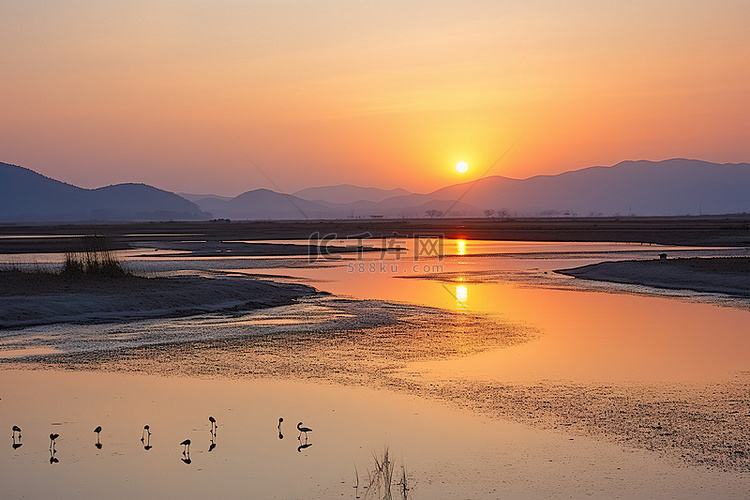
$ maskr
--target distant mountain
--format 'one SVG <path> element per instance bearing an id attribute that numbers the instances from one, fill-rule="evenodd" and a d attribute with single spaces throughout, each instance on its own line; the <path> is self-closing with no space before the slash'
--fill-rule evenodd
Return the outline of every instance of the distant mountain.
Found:
<path id="1" fill-rule="evenodd" d="M 403 188 L 398 188 L 387 190 L 369 187 L 361 187 L 348 184 L 341 184 L 334 186 L 315 187 L 303 189 L 294 193 L 294 196 L 311 201 L 332 203 L 335 204 L 346 204 L 361 201 L 379 202 L 391 198 L 398 196 L 402 196 L 412 194 Z"/>
<path id="2" fill-rule="evenodd" d="M 178 195 L 183 198 L 194 203 L 199 200 L 208 199 L 206 198 L 217 199 L 227 201 L 233 198 L 228 196 L 223 196 L 211 194 L 196 194 L 179 192 Z"/>
<path id="3" fill-rule="evenodd" d="M 84 189 L 46 177 L 29 169 L 0 162 L 0 221 L 63 221 L 86 220 L 158 220 L 210 218 L 210 214 L 202 212 L 197 205 L 172 193 L 143 184 L 121 184 L 94 189 Z"/>
<path id="4" fill-rule="evenodd" d="M 672 159 L 663 161 L 625 161 L 610 167 L 592 167 L 555 175 L 535 176 L 524 180 L 495 176 L 450 186 L 425 194 L 410 193 L 402 189 L 386 190 L 345 185 L 305 189 L 293 195 L 262 189 L 251 190 L 233 198 L 211 195 L 188 195 L 194 203 L 175 194 L 142 184 L 123 184 L 90 190 L 81 188 L 48 178 L 22 167 L 0 163 L 0 221 L 135 220 L 191 219 L 216 217 L 240 220 L 362 218 L 378 217 L 395 218 L 415 218 L 428 216 L 479 217 L 494 213 L 507 216 L 676 215 L 750 213 L 750 163 L 720 164 L 696 160 Z M 296 194 L 322 199 L 312 201 Z"/>
<path id="5" fill-rule="evenodd" d="M 551 176 L 538 176 L 520 180 L 496 176 L 479 180 L 473 186 L 469 183 L 450 186 L 428 194 L 430 198 L 456 199 L 464 193 L 462 201 L 480 208 L 504 211 L 511 215 L 530 216 L 569 215 L 677 215 L 718 214 L 750 212 L 750 163 L 720 164 L 688 159 L 672 159 L 663 161 L 625 161 L 611 167 L 593 167 Z"/>
<path id="6" fill-rule="evenodd" d="M 256 189 L 242 194 L 234 198 L 227 200 L 215 198 L 204 198 L 196 201 L 202 210 L 209 211 L 216 217 L 223 218 L 249 220 L 274 219 L 307 219 L 335 218 L 343 215 L 343 211 L 299 198 L 293 195 L 285 194 L 266 189 Z"/>

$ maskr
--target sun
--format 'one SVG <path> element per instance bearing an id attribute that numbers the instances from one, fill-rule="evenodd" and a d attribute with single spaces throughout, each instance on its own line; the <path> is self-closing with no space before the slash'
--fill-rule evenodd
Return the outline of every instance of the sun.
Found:
<path id="1" fill-rule="evenodd" d="M 468 164 L 464 161 L 460 161 L 456 164 L 455 168 L 457 172 L 461 173 L 465 173 L 468 169 Z"/>

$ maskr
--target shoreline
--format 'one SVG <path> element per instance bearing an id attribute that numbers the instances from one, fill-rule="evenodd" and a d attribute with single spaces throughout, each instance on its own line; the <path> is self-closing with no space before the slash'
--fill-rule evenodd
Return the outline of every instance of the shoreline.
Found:
<path id="1" fill-rule="evenodd" d="M 750 298 L 750 257 L 715 257 L 713 258 L 684 258 L 655 260 L 605 262 L 555 271 L 559 274 L 587 280 L 653 287 L 662 289 L 679 290 L 689 290 L 694 292 L 723 294 L 744 298 Z"/>
<path id="2" fill-rule="evenodd" d="M 0 330 L 17 329 L 28 327 L 64 323 L 89 324 L 147 319 L 184 317 L 202 313 L 234 311 L 238 312 L 292 304 L 298 299 L 318 293 L 313 287 L 299 284 L 281 283 L 245 277 L 166 277 L 148 278 L 129 275 L 118 278 L 89 278 L 72 280 L 50 273 L 26 273 L 18 271 L 2 271 L 0 275 Z"/>

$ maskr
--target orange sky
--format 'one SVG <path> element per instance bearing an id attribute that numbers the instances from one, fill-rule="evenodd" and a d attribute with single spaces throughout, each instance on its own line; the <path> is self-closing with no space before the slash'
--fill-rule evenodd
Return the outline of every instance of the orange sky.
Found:
<path id="1" fill-rule="evenodd" d="M 504 151 L 511 150 L 490 173 L 521 178 L 634 159 L 696 158 L 720 162 L 750 161 L 750 3 L 745 0 L 603 2 L 599 0 L 506 2 L 494 1 L 261 1 L 225 0 L 97 2 L 92 0 L 35 2 L 3 0 L 0 11 L 0 161 L 23 165 L 55 178 L 88 188 L 120 182 L 146 182 L 169 190 L 234 195 L 260 186 L 292 191 L 308 186 L 347 183 L 424 192 L 481 175 Z M 459 159 L 469 162 L 470 172 L 460 177 L 452 168 Z"/>

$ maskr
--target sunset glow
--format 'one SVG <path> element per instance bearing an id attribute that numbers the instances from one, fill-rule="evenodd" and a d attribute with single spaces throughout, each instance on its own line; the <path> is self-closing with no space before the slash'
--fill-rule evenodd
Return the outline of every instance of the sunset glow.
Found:
<path id="1" fill-rule="evenodd" d="M 434 170 L 448 159 L 489 167 L 511 144 L 515 146 L 488 174 L 523 178 L 633 159 L 696 158 L 720 162 L 750 159 L 746 130 L 750 127 L 750 64 L 745 22 L 750 16 L 748 2 L 578 2 L 574 8 L 562 2 L 536 1 L 515 5 L 499 2 L 464 3 L 442 0 L 428 5 L 397 2 L 354 3 L 329 0 L 312 4 L 301 2 L 127 2 L 30 3 L 11 0 L 0 7 L 0 61 L 5 75 L 0 84 L 4 107 L 0 122 L 0 160 L 26 166 L 52 177 L 90 188 L 120 182 L 147 182 L 170 190 L 235 195 L 252 188 L 277 186 L 288 193 L 334 177 L 340 182 L 425 192 L 455 181 L 455 172 Z"/>

